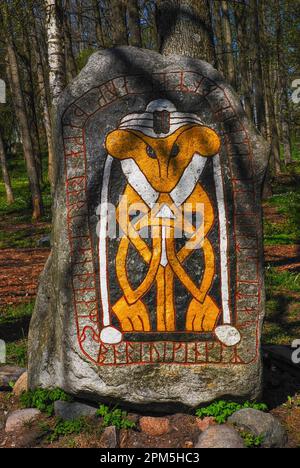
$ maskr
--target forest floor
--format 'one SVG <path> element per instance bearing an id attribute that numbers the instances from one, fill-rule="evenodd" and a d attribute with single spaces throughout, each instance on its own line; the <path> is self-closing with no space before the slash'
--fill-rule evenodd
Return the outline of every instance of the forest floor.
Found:
<path id="1" fill-rule="evenodd" d="M 51 229 L 50 216 L 50 198 L 48 189 L 45 190 L 45 217 L 38 223 L 32 223 L 30 219 L 30 208 L 24 180 L 19 177 L 15 183 L 16 202 L 10 208 L 5 205 L 3 189 L 0 183 L 0 338 L 7 342 L 7 364 L 25 367 L 27 356 L 27 334 L 34 303 L 39 277 L 50 251 L 48 237 Z M 264 204 L 265 242 L 267 303 L 267 311 L 263 334 L 263 342 L 265 346 L 290 346 L 294 340 L 300 339 L 300 176 L 295 174 L 279 177 L 273 187 L 273 194 Z M 286 426 L 290 435 L 289 447 L 300 447 L 300 377 L 290 374 L 288 369 L 278 369 L 270 363 L 265 366 L 265 390 L 263 399 L 274 413 L 279 416 Z M 5 407 L 8 411 L 17 406 L 16 400 L 11 395 L 0 392 L 0 408 Z M 83 446 L 87 442 L 83 440 L 76 445 Z M 69 443 L 63 439 L 62 444 Z"/>

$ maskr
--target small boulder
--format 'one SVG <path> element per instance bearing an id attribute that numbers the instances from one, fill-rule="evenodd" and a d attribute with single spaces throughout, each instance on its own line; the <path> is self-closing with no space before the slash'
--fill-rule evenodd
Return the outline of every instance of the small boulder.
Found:
<path id="1" fill-rule="evenodd" d="M 24 372 L 19 378 L 15 384 L 13 388 L 13 394 L 18 397 L 24 392 L 26 392 L 28 389 L 28 373 L 26 372 Z"/>
<path id="2" fill-rule="evenodd" d="M 51 239 L 50 235 L 45 235 L 47 236 L 44 236 L 37 241 L 37 246 L 43 248 L 51 247 Z"/>
<path id="3" fill-rule="evenodd" d="M 200 436 L 196 445 L 195 444 L 195 448 L 223 449 L 224 448 L 246 448 L 243 440 L 236 430 L 232 427 L 225 425 L 214 425 L 205 430 Z"/>
<path id="4" fill-rule="evenodd" d="M 22 409 L 24 410 L 19 410 L 15 411 L 10 414 L 9 415 L 6 422 L 5 430 L 7 433 L 10 432 L 18 431 L 22 429 L 26 423 L 29 423 L 34 421 L 39 417 L 41 413 L 39 410 L 35 409 Z"/>
<path id="5" fill-rule="evenodd" d="M 19 378 L 26 370 L 25 368 L 21 368 L 16 366 L 10 366 L 6 365 L 8 366 L 1 366 L 0 369 L 0 390 L 10 390 L 11 388 L 11 384 L 15 384 L 16 382 Z"/>
<path id="6" fill-rule="evenodd" d="M 170 424 L 168 418 L 158 417 L 142 417 L 139 422 L 140 424 L 141 431 L 147 435 L 156 437 L 168 433 L 170 429 Z"/>
<path id="7" fill-rule="evenodd" d="M 101 447 L 110 449 L 113 448 L 117 448 L 118 444 L 118 440 L 117 431 L 115 426 L 110 426 L 105 428 L 101 437 Z"/>
<path id="8" fill-rule="evenodd" d="M 233 414 L 229 419 L 228 422 L 234 425 L 239 429 L 249 432 L 256 436 L 263 436 L 264 438 L 262 445 L 265 448 L 283 448 L 287 442 L 287 435 L 285 430 L 280 421 L 271 414 L 253 409 L 242 409 Z"/>
<path id="9" fill-rule="evenodd" d="M 65 420 L 73 420 L 82 417 L 91 417 L 96 415 L 97 408 L 83 403 L 77 402 L 67 402 L 58 400 L 54 404 L 54 411 L 56 416 L 61 418 Z"/>

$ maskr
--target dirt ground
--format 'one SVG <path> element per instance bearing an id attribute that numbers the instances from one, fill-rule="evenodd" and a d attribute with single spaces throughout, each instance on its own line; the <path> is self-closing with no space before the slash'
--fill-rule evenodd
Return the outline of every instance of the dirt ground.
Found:
<path id="1" fill-rule="evenodd" d="M 41 249 L 8 249 L 0 250 L 0 307 L 6 305 L 13 305 L 32 300 L 36 295 L 38 280 L 39 276 L 50 253 L 49 249 Z"/>
<path id="2" fill-rule="evenodd" d="M 0 249 L 0 307 L 12 306 L 32 301 L 36 294 L 39 276 L 48 257 L 50 251 L 46 248 L 23 248 L 19 249 Z M 263 400 L 268 404 L 273 414 L 279 417 L 287 429 L 289 436 L 289 448 L 300 448 L 300 376 L 291 375 L 283 370 L 279 370 L 271 363 L 265 364 L 265 387 Z M 200 433 L 195 416 L 187 415 L 174 415 L 169 417 L 172 429 L 170 433 L 158 438 L 149 437 L 139 431 L 129 430 L 122 430 L 119 434 L 119 442 L 121 447 L 174 447 L 185 448 L 192 447 Z M 21 434 L 9 436 L 0 430 L 0 447 L 29 447 L 33 446 L 44 447 L 101 447 L 101 437 L 98 437 L 97 427 L 95 427 L 94 433 L 62 438 L 52 444 L 47 443 L 45 438 L 47 431 L 45 427 L 53 424 L 54 419 L 41 416 L 40 420 L 29 427 L 25 427 Z M 284 245 L 282 246 L 267 246 L 265 250 L 266 261 L 280 271 L 300 272 L 300 245 Z M 8 392 L 0 392 L 0 413 L 9 412 L 20 407 L 18 400 Z M 279 214 L 272 208 L 267 208 L 265 215 L 272 222 L 280 223 L 281 219 Z M 7 226 L 8 232 L 11 227 Z M 6 228 L 2 224 L 1 228 Z"/>

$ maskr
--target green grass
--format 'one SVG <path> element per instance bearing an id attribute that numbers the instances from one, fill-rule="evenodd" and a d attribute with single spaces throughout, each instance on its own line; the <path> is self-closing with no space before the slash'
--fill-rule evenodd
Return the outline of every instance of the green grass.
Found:
<path id="1" fill-rule="evenodd" d="M 267 295 L 272 296 L 274 292 L 281 290 L 291 292 L 300 292 L 300 273 L 294 273 L 287 271 L 279 271 L 271 267 L 266 267 L 266 281 Z"/>
<path id="2" fill-rule="evenodd" d="M 263 329 L 263 334 L 262 339 L 264 344 L 290 345 L 294 339 L 299 339 L 300 335 L 300 274 L 292 273 L 288 271 L 278 271 L 274 268 L 269 267 L 266 271 L 266 290 L 267 294 L 266 317 Z"/>
<path id="3" fill-rule="evenodd" d="M 34 306 L 34 302 L 28 302 L 30 303 L 25 303 L 13 306 L 2 307 L 0 310 L 0 328 L 1 330 L 1 325 L 5 324 L 12 323 L 21 319 L 27 318 L 31 317 L 33 310 Z"/>
<path id="4" fill-rule="evenodd" d="M 9 222 L 21 223 L 24 222 L 31 222 L 32 212 L 31 197 L 25 163 L 22 154 L 19 154 L 8 160 L 9 172 L 11 176 L 12 187 L 15 199 L 14 203 L 12 205 L 8 205 L 6 199 L 5 188 L 1 178 L 0 182 L 0 219 L 4 217 L 9 217 Z M 50 186 L 47 180 L 47 155 L 43 155 L 43 174 L 44 182 L 42 188 L 45 214 L 42 220 L 46 221 L 50 221 L 51 217 L 51 203 Z"/>
<path id="5" fill-rule="evenodd" d="M 27 361 L 27 331 L 34 304 L 33 302 L 12 306 L 2 307 L 0 310 L 0 337 L 6 341 L 6 363 L 10 365 L 16 365 L 22 367 L 26 367 Z"/>
<path id="6" fill-rule="evenodd" d="M 14 365 L 25 368 L 27 365 L 27 340 L 25 337 L 23 340 L 19 340 L 15 342 L 7 343 L 6 348 L 6 364 L 10 365 Z"/>
<path id="7" fill-rule="evenodd" d="M 50 234 L 51 230 L 51 226 L 47 227 L 43 226 L 39 227 L 34 226 L 32 227 L 30 226 L 23 229 L 19 229 L 16 231 L 0 231 L 0 249 L 4 249 L 33 248 L 38 246 L 38 241 L 47 234 Z"/>
<path id="8" fill-rule="evenodd" d="M 50 226 L 39 226 L 32 222 L 32 209 L 31 198 L 25 164 L 22 154 L 18 154 L 14 159 L 9 158 L 9 168 L 15 200 L 12 205 L 8 205 L 6 200 L 5 187 L 0 177 L 0 249 L 11 248 L 30 248 L 37 247 L 38 240 L 51 231 Z M 51 203 L 50 186 L 47 180 L 46 167 L 47 169 L 47 157 L 45 154 L 43 159 L 44 173 L 44 182 L 42 186 L 43 200 L 45 212 L 44 215 L 40 221 L 50 223 L 51 219 Z M 10 225 L 8 229 L 4 229 L 6 225 Z"/>
<path id="9" fill-rule="evenodd" d="M 281 192 L 274 195 L 268 201 L 269 205 L 276 208 L 279 214 L 281 214 L 283 218 L 283 222 L 279 224 L 272 223 L 267 220 L 265 221 L 264 225 L 265 245 L 287 245 L 300 243 L 300 186 L 295 187 L 294 191 L 289 191 L 290 187 L 286 188 L 278 188 Z"/>
<path id="10" fill-rule="evenodd" d="M 77 435 L 83 433 L 90 433 L 92 429 L 91 425 L 84 417 L 72 420 L 67 420 L 57 419 L 57 420 L 49 436 L 47 437 L 47 441 L 51 443 L 57 441 L 60 437 L 64 437 L 70 435 Z"/>

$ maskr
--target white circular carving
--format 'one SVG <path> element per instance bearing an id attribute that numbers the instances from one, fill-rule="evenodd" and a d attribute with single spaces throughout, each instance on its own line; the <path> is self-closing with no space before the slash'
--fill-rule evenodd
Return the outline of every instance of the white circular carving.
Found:
<path id="1" fill-rule="evenodd" d="M 241 336 L 239 331 L 234 327 L 230 325 L 222 325 L 218 327 L 217 327 L 215 331 L 215 334 L 218 340 L 223 344 L 228 347 L 231 347 L 237 345 L 241 340 Z"/>
<path id="2" fill-rule="evenodd" d="M 123 338 L 123 336 L 121 332 L 115 328 L 111 326 L 107 326 L 109 327 L 106 327 L 101 331 L 100 338 L 101 341 L 106 344 L 117 344 L 121 342 Z"/>

